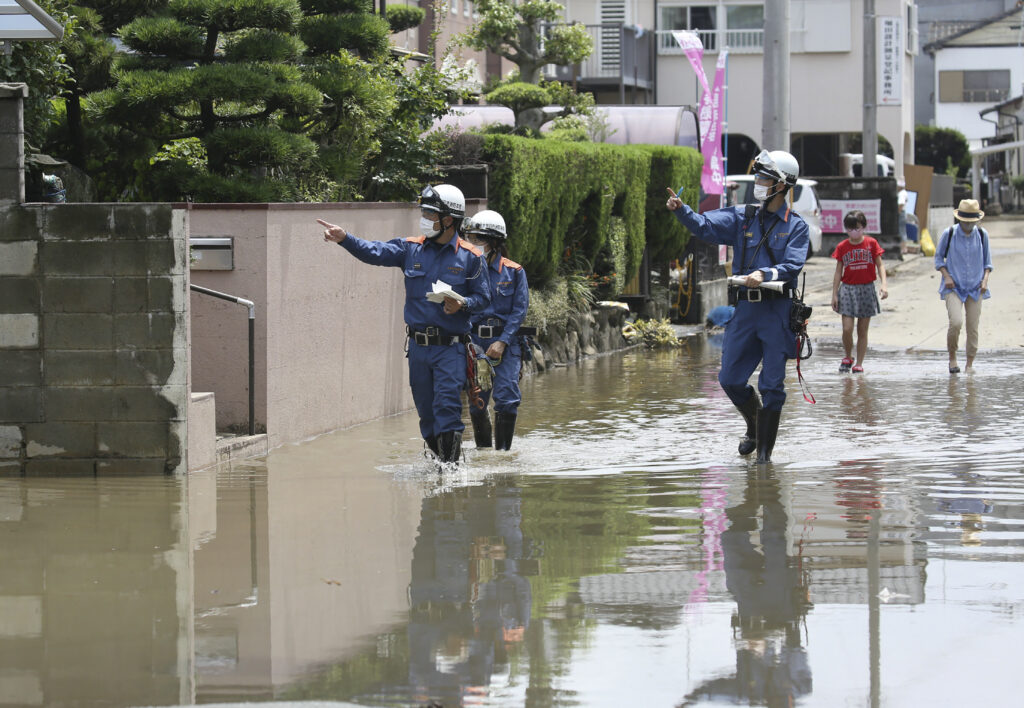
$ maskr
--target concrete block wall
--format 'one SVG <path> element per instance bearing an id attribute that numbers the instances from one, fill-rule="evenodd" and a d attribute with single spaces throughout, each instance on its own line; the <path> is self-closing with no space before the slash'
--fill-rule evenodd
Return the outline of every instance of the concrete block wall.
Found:
<path id="1" fill-rule="evenodd" d="M 186 333 L 187 245 L 185 212 L 164 204 L 92 204 L 12 205 L 0 206 L 0 475 L 96 475 L 173 473 L 185 471 L 188 355 Z"/>

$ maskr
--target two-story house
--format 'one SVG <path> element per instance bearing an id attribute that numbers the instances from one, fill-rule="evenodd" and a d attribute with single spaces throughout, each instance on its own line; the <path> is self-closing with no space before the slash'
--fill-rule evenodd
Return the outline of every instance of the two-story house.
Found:
<path id="1" fill-rule="evenodd" d="M 595 55 L 572 76 L 581 89 L 594 91 L 600 103 L 696 104 L 700 89 L 695 73 L 672 37 L 672 30 L 692 30 L 698 33 L 705 47 L 704 68 L 712 78 L 719 51 L 728 48 L 728 148 L 731 161 L 728 172 L 743 172 L 762 138 L 764 2 L 751 0 L 566 0 L 566 19 L 588 24 L 595 39 Z M 839 174 L 839 153 L 850 152 L 850 140 L 863 132 L 864 0 L 790 0 L 790 146 L 764 146 L 789 149 L 801 161 L 803 173 L 810 175 Z M 877 85 L 877 129 L 894 147 L 898 175 L 904 162 L 912 162 L 914 114 L 913 62 L 918 50 L 916 6 L 907 0 L 875 0 Z M 653 35 L 654 55 L 650 62 L 650 86 L 633 77 L 643 77 L 642 48 L 629 46 Z M 638 66 L 623 65 L 622 78 L 609 84 L 608 75 L 614 75 L 616 67 L 631 59 Z M 591 67 L 599 67 L 605 76 L 599 78 Z"/>
<path id="2" fill-rule="evenodd" d="M 993 137 L 993 119 L 982 117 L 982 110 L 1004 101 L 1019 91 L 1024 82 L 1024 34 L 1021 28 L 1024 8 L 1016 7 L 993 18 L 982 21 L 948 37 L 926 45 L 923 50 L 934 59 L 936 95 L 934 125 L 955 128 L 965 135 L 972 149 L 981 147 L 984 140 Z"/>

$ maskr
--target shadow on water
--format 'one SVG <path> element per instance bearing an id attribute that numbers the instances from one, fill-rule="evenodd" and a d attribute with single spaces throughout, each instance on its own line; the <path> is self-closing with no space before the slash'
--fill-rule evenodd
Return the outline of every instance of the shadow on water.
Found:
<path id="1" fill-rule="evenodd" d="M 1014 352 L 982 360 L 976 374 L 949 377 L 938 354 L 875 353 L 862 376 L 836 374 L 838 352 L 819 352 L 802 366 L 818 404 L 802 402 L 794 375 L 773 465 L 758 467 L 734 454 L 743 424 L 716 384 L 718 349 L 693 339 L 682 352 L 625 352 L 525 380 L 518 436 L 510 453 L 470 450 L 461 468 L 438 473 L 422 456 L 413 414 L 385 419 L 181 480 L 0 480 L 0 530 L 5 531 L 0 586 L 0 703 L 23 705 L 109 705 L 326 700 L 372 705 L 514 706 L 893 705 L 1010 705 L 1021 699 L 1011 662 L 1023 631 L 1024 479 L 1020 468 L 1024 411 L 1017 392 L 1024 356 Z"/>

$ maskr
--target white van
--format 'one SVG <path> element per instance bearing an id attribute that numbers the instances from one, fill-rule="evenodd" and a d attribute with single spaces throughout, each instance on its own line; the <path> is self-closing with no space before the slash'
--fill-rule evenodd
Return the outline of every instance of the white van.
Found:
<path id="1" fill-rule="evenodd" d="M 863 154 L 844 153 L 839 154 L 840 162 L 840 170 L 845 176 L 852 177 L 858 177 L 862 176 L 863 159 Z M 896 164 L 894 159 L 880 154 L 876 154 L 876 166 L 877 176 L 882 177 L 890 177 L 894 175 L 896 170 Z"/>
<path id="2" fill-rule="evenodd" d="M 820 203 L 815 190 L 817 181 L 799 178 L 796 185 L 790 192 L 790 199 L 793 211 L 799 214 L 808 224 L 810 241 L 808 257 L 812 256 L 820 250 L 822 242 L 821 213 Z M 729 193 L 728 204 L 731 205 L 756 203 L 753 194 L 754 175 L 747 174 L 743 175 L 730 175 L 726 177 L 726 185 Z"/>

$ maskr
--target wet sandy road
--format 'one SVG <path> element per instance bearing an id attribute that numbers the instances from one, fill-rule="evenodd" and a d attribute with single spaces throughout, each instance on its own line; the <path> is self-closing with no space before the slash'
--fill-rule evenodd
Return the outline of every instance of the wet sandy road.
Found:
<path id="1" fill-rule="evenodd" d="M 759 467 L 734 455 L 741 424 L 715 382 L 719 350 L 695 339 L 682 352 L 628 352 L 525 380 L 520 432 L 511 455 L 469 449 L 462 468 L 438 474 L 420 455 L 414 416 L 401 415 L 275 451 L 269 457 L 179 480 L 0 480 L 0 522 L 5 558 L 0 597 L 0 702 L 21 705 L 147 705 L 197 702 L 327 700 L 371 705 L 658 706 L 730 704 L 832 706 L 1018 705 L 1022 700 L 1013 657 L 1024 629 L 1024 411 L 1019 392 L 1024 354 L 984 355 L 975 374 L 949 377 L 941 354 L 875 353 L 862 377 L 835 374 L 836 352 L 819 352 L 803 367 L 817 404 L 802 401 L 794 377 L 773 464 Z"/>

